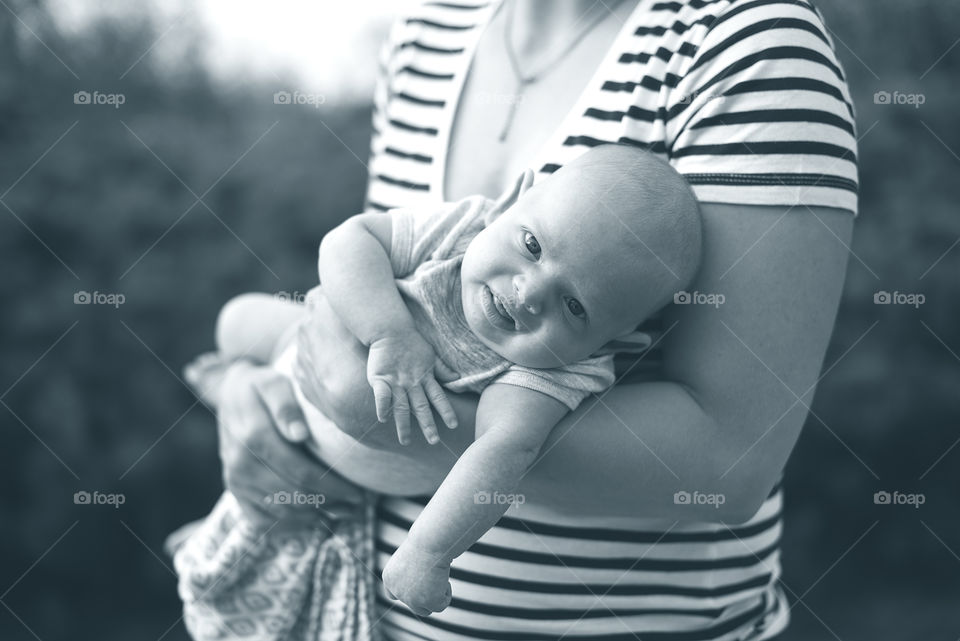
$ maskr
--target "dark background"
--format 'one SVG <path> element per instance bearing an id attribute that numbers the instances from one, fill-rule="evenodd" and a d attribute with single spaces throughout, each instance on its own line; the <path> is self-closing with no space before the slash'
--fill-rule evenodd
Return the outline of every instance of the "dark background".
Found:
<path id="1" fill-rule="evenodd" d="M 212 327 L 219 305 L 240 291 L 306 292 L 315 280 L 316 243 L 331 226 L 361 208 L 370 130 L 370 104 L 291 107 L 273 104 L 273 92 L 293 88 L 287 81 L 222 84 L 196 63 L 205 43 L 198 29 L 176 59 L 159 64 L 149 55 L 120 81 L 119 77 L 161 32 L 149 19 L 102 22 L 70 35 L 55 30 L 43 2 L 5 0 L 0 10 L 0 288 L 0 419 L 5 443 L 0 450 L 0 639 L 185 639 L 173 577 L 160 547 L 167 532 L 209 510 L 221 487 L 213 417 L 179 381 L 181 367 L 195 354 L 212 348 Z M 782 563 L 795 618 L 787 639 L 955 639 L 960 636 L 960 523 L 957 516 L 960 454 L 960 306 L 957 282 L 960 264 L 960 131 L 956 126 L 960 103 L 960 3 L 928 0 L 820 0 L 859 109 L 861 201 L 843 303 L 811 417 L 786 472 L 787 505 Z M 122 108 L 73 104 L 72 93 L 82 89 L 124 93 Z M 78 490 L 123 493 L 122 507 L 75 505 Z M 923 293 L 923 306 L 874 305 L 875 291 Z M 923 493 L 923 506 L 875 505 L 874 492 Z M 77 291 L 124 294 L 123 306 L 74 305 Z M 874 104 L 880 90 L 924 94 L 922 106 Z"/>

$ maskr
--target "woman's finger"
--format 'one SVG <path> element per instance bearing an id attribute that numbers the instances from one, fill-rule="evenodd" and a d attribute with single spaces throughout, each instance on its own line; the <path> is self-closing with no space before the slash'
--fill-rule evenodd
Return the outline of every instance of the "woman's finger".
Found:
<path id="1" fill-rule="evenodd" d="M 408 389 L 411 408 L 428 443 L 433 444 L 439 442 L 439 435 L 434 420 L 430 404 L 425 394 L 423 387 L 417 385 Z"/>
<path id="2" fill-rule="evenodd" d="M 261 400 L 269 411 L 278 430 L 286 438 L 292 442 L 302 442 L 308 437 L 309 433 L 303 413 L 296 398 L 292 385 L 286 378 L 278 373 L 273 375 L 260 377 L 254 383 Z"/>
<path id="3" fill-rule="evenodd" d="M 298 444 L 291 444 L 276 427 L 271 413 L 261 398 L 256 381 L 277 375 L 267 367 L 238 363 L 230 367 L 225 376 L 222 399 L 218 412 L 219 444 L 225 485 L 237 499 L 248 517 L 271 525 L 279 519 L 301 523 L 316 523 L 317 509 L 307 509 L 273 500 L 277 492 L 301 492 L 318 493 L 330 498 L 325 507 L 330 509 L 359 504 L 363 497 L 363 491 L 337 474 L 310 454 Z"/>
<path id="4" fill-rule="evenodd" d="M 427 396 L 430 402 L 440 415 L 449 429 L 455 429 L 458 425 L 457 417 L 443 389 L 437 381 L 431 377 L 427 377 L 424 382 L 424 388 Z"/>
<path id="5" fill-rule="evenodd" d="M 387 422 L 390 412 L 390 408 L 392 397 L 391 388 L 383 379 L 376 378 L 371 381 L 371 386 L 373 389 L 375 399 L 376 413 L 379 422 L 383 423 Z"/>
<path id="6" fill-rule="evenodd" d="M 399 442 L 403 445 L 407 445 L 411 442 L 410 425 L 410 413 L 407 395 L 402 389 L 398 389 L 393 395 L 393 403 L 392 411 L 397 430 Z"/>

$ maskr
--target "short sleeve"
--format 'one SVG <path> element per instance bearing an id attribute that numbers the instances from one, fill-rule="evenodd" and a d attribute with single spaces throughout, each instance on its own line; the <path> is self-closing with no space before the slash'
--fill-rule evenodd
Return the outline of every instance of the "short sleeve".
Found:
<path id="1" fill-rule="evenodd" d="M 384 214 L 392 217 L 392 232 L 390 258 L 394 274 L 398 279 L 409 275 L 420 265 L 428 260 L 449 258 L 463 252 L 470 240 L 483 226 L 484 215 L 494 202 L 482 197 L 469 197 L 459 201 L 393 209 Z"/>
<path id="2" fill-rule="evenodd" d="M 537 391 L 556 399 L 574 411 L 589 394 L 602 392 L 611 386 L 615 381 L 612 355 L 592 357 L 571 365 L 553 369 L 533 369 L 514 364 L 491 383 L 508 384 Z"/>
<path id="3" fill-rule="evenodd" d="M 834 207 L 857 213 L 857 144 L 853 107 L 843 71 L 820 15 L 807 2 L 748 2 L 736 0 L 709 26 L 684 72 L 680 73 L 667 98 L 666 144 L 669 161 L 687 178 L 701 202 L 737 204 Z"/>

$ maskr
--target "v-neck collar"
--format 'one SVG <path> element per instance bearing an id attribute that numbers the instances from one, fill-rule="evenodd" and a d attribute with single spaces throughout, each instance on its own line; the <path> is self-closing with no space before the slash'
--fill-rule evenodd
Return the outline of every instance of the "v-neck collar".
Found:
<path id="1" fill-rule="evenodd" d="M 506 0 L 493 0 L 487 7 L 472 31 L 470 40 L 465 46 L 462 55 L 466 57 L 466 63 L 460 65 L 453 78 L 452 99 L 444 106 L 445 112 L 442 116 L 443 126 L 439 131 L 439 151 L 430 186 L 430 193 L 437 195 L 446 202 L 446 181 L 450 142 L 457 112 L 461 101 L 466 80 L 472 68 L 478 46 L 493 19 Z M 623 44 L 633 36 L 640 15 L 653 0 L 640 0 L 621 26 L 607 51 L 585 87 L 559 125 L 534 155 L 530 165 L 536 176 L 548 157 L 548 153 L 559 147 L 568 136 L 573 124 L 582 117 L 586 110 L 594 101 L 589 100 L 590 94 L 602 85 L 609 66 L 617 60 L 624 49 Z"/>

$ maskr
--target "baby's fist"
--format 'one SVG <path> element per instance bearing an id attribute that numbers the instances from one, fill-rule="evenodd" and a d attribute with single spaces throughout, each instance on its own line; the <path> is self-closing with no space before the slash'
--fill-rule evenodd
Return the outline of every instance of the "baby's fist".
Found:
<path id="1" fill-rule="evenodd" d="M 402 544 L 397 551 L 389 560 L 383 570 L 383 580 L 384 586 L 390 596 L 403 602 L 419 617 L 442 611 L 450 604 L 452 596 L 451 585 L 449 580 L 450 568 L 449 563 L 433 555 L 414 550 Z"/>

